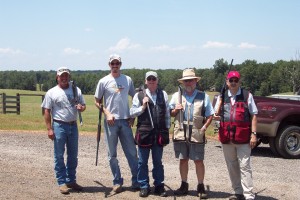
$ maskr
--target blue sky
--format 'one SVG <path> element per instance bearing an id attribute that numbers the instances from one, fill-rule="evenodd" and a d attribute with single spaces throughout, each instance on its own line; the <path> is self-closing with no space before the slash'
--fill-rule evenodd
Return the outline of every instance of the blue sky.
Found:
<path id="1" fill-rule="evenodd" d="M 54 70 L 61 66 L 67 66 L 72 70 L 104 70 L 109 69 L 107 64 L 109 55 L 115 53 L 121 55 L 123 63 L 122 68 L 142 68 L 161 69 L 172 68 L 183 69 L 187 67 L 206 68 L 211 68 L 217 59 L 223 58 L 229 62 L 234 58 L 234 64 L 239 64 L 247 59 L 256 60 L 260 62 L 275 62 L 279 60 L 292 60 L 300 48 L 300 0 L 207 0 L 121 0 L 117 1 L 105 0 L 0 0 L 0 71 L 7 70 Z"/>

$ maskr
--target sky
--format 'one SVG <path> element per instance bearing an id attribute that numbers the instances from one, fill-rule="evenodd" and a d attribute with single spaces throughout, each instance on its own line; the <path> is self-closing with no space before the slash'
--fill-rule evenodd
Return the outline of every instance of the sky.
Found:
<path id="1" fill-rule="evenodd" d="M 0 71 L 13 70 L 27 71 L 54 70 L 62 66 L 66 66 L 73 70 L 109 70 L 108 59 L 111 54 L 119 54 L 122 58 L 122 69 L 129 69 L 133 68 L 140 69 L 147 68 L 154 69 L 182 69 L 190 67 L 203 68 L 212 68 L 216 61 L 222 58 L 229 63 L 233 59 L 233 64 L 242 64 L 246 59 L 255 60 L 259 63 L 270 62 L 274 63 L 279 60 L 284 60 L 288 61 L 297 57 L 297 53 L 300 49 L 300 0 L 173 0 L 16 0 L 0 0 Z"/>

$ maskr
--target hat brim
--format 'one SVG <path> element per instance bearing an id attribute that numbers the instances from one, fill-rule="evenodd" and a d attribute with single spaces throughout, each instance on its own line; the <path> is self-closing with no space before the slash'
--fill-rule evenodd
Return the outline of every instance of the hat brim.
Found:
<path id="1" fill-rule="evenodd" d="M 180 79 L 177 80 L 181 83 L 183 83 L 184 80 L 195 79 L 197 79 L 197 83 L 201 78 L 199 77 L 193 76 L 195 77 L 184 77 Z"/>
<path id="2" fill-rule="evenodd" d="M 68 73 L 70 76 L 70 72 L 65 71 L 57 73 L 58 76 L 60 76 L 64 73 Z"/>

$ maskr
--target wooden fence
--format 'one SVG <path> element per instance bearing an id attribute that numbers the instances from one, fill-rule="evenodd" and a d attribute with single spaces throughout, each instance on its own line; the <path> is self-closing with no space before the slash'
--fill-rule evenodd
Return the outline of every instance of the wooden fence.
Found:
<path id="1" fill-rule="evenodd" d="M 44 96 L 45 95 L 33 94 L 21 94 L 17 93 L 16 96 L 9 96 L 5 94 L 7 93 L 1 93 L 0 96 L 0 113 L 4 114 L 11 113 L 15 113 L 19 115 L 20 115 L 21 105 L 20 96 L 41 96 L 43 102 Z M 44 110 L 42 108 L 42 114 L 44 114 Z"/>

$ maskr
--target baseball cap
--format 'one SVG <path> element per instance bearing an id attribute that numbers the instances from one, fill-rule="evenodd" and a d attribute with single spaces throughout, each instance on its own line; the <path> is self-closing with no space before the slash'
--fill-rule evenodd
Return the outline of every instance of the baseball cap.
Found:
<path id="1" fill-rule="evenodd" d="M 70 70 L 66 67 L 61 67 L 57 69 L 57 75 L 59 76 L 63 74 L 63 73 L 67 73 L 70 74 Z"/>
<path id="2" fill-rule="evenodd" d="M 235 77 L 239 79 L 240 79 L 240 73 L 237 71 L 230 71 L 227 76 L 227 80 L 228 79 Z"/>
<path id="3" fill-rule="evenodd" d="M 145 80 L 146 79 L 150 76 L 154 76 L 154 77 L 158 78 L 158 76 L 156 72 L 152 71 L 148 71 L 145 76 Z"/>
<path id="4" fill-rule="evenodd" d="M 110 63 L 114 60 L 119 60 L 117 61 L 121 62 L 121 57 L 120 56 L 116 54 L 112 54 L 111 56 L 110 54 L 109 63 Z"/>

